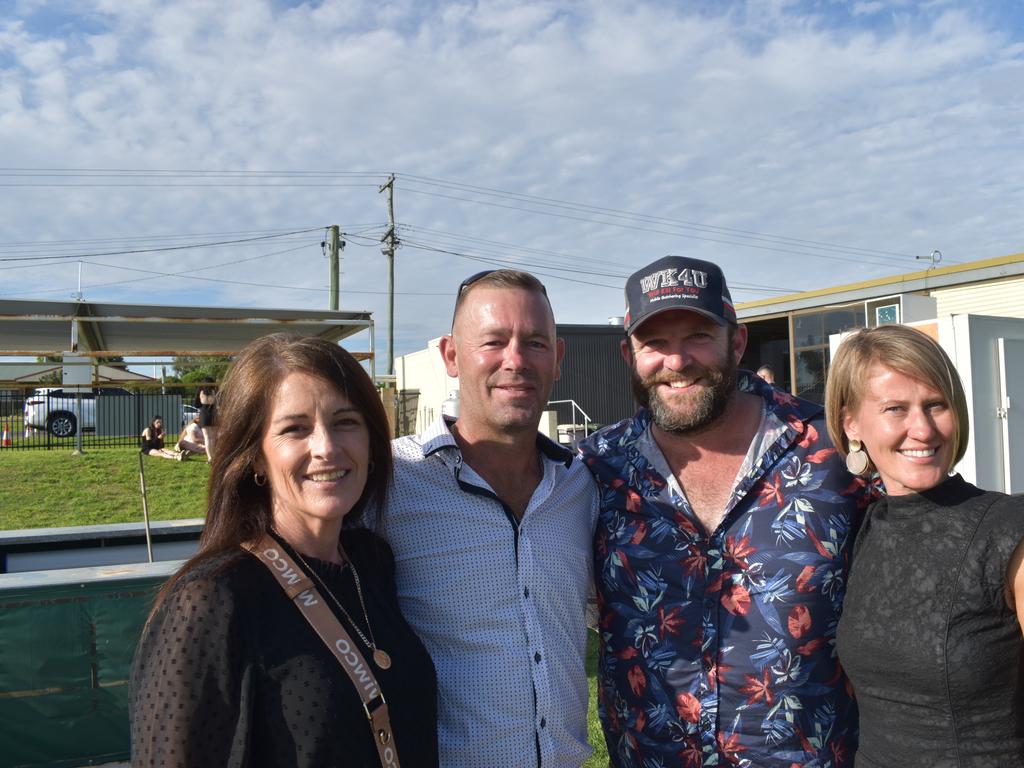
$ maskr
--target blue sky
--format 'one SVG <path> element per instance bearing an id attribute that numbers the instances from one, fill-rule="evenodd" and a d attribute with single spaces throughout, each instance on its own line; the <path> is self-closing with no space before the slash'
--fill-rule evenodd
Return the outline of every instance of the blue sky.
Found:
<path id="1" fill-rule="evenodd" d="M 624 276 L 666 253 L 685 253 L 722 263 L 739 301 L 911 271 L 935 248 L 949 264 L 1021 252 L 1024 44 L 1021 5 L 1014 2 L 586 2 L 150 2 L 146 0 L 84 0 L 71 4 L 4 0 L 0 15 L 0 296 L 61 300 L 77 290 L 78 261 L 83 261 L 83 294 L 90 300 L 300 308 L 329 306 L 322 227 L 337 223 L 345 232 L 341 307 L 373 310 L 385 338 L 385 264 L 378 245 L 387 217 L 379 185 L 396 172 L 395 211 L 403 243 L 396 260 L 396 347 L 401 354 L 445 332 L 458 280 L 486 266 L 514 264 L 542 275 L 563 322 L 599 322 L 621 313 Z"/>

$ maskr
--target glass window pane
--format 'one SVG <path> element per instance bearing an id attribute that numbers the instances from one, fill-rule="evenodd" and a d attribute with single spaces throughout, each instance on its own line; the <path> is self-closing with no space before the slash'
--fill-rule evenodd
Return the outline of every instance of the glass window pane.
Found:
<path id="1" fill-rule="evenodd" d="M 826 339 L 829 335 L 838 333 L 863 327 L 863 311 L 860 309 L 851 309 L 832 310 L 825 314 L 824 321 L 824 331 Z"/>
<path id="2" fill-rule="evenodd" d="M 822 324 L 823 320 L 821 313 L 794 316 L 794 346 L 798 348 L 819 345 L 824 343 Z"/>
<path id="3" fill-rule="evenodd" d="M 821 404 L 824 397 L 825 369 L 825 349 L 815 349 L 797 351 L 797 395 Z"/>

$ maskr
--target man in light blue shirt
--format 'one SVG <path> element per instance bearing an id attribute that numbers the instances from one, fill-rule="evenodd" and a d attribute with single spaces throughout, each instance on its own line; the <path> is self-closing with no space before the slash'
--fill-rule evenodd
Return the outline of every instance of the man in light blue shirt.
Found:
<path id="1" fill-rule="evenodd" d="M 446 768 L 495 768 L 499 766 L 577 767 L 587 759 L 586 604 L 592 581 L 592 538 L 596 515 L 596 489 L 591 476 L 574 454 L 539 434 L 537 428 L 564 354 L 543 284 L 528 274 L 507 269 L 475 274 L 459 287 L 451 335 L 442 338 L 440 349 L 449 375 L 460 379 L 460 411 L 457 420 L 440 418 L 422 434 L 395 440 L 395 480 L 381 530 L 395 551 L 398 592 L 403 613 L 432 655 L 438 674 L 440 764 Z"/>

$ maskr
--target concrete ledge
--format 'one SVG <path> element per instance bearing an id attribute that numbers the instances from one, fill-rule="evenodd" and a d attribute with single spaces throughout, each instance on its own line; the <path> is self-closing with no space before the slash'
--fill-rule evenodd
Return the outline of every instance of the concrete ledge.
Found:
<path id="1" fill-rule="evenodd" d="M 144 522 L 113 524 L 41 528 L 0 531 L 0 548 L 16 545 L 100 539 L 133 538 L 145 534 Z M 205 523 L 203 518 L 151 522 L 150 529 L 153 534 L 200 534 Z"/>
<path id="2" fill-rule="evenodd" d="M 79 568 L 72 568 L 0 574 L 0 592 L 10 589 L 18 589 L 62 586 L 109 581 L 133 581 L 141 579 L 166 579 L 178 570 L 185 561 L 182 560 Z"/>

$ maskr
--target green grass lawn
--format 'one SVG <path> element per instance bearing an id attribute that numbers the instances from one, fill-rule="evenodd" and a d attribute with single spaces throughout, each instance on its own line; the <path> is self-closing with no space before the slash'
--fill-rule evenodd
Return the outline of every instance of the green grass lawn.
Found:
<path id="1" fill-rule="evenodd" d="M 92 448 L 87 445 L 84 456 L 72 456 L 72 448 L 49 450 L 14 450 L 0 448 L 0 530 L 114 523 L 139 521 L 143 519 L 138 453 L 136 448 Z M 201 456 L 182 462 L 144 456 L 148 506 L 151 519 L 162 520 L 200 517 L 204 515 L 208 466 Z"/>
<path id="2" fill-rule="evenodd" d="M 586 669 L 588 680 L 589 692 L 588 733 L 590 743 L 594 750 L 590 759 L 584 764 L 584 768 L 608 768 L 608 756 L 605 742 L 596 709 L 597 694 L 596 689 L 597 660 L 598 656 L 598 639 L 596 633 L 588 631 L 588 639 Z"/>
<path id="3" fill-rule="evenodd" d="M 143 520 L 139 472 L 138 451 L 133 448 L 90 448 L 87 443 L 84 456 L 72 456 L 71 448 L 56 450 L 0 450 L 0 530 L 114 523 Z M 181 463 L 153 457 L 143 457 L 150 519 L 161 520 L 203 517 L 209 467 L 200 456 Z M 584 768 L 607 768 L 608 758 L 596 711 L 597 637 L 588 631 L 587 670 L 590 693 L 588 728 L 594 753 Z"/>

